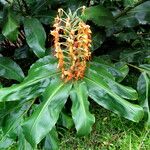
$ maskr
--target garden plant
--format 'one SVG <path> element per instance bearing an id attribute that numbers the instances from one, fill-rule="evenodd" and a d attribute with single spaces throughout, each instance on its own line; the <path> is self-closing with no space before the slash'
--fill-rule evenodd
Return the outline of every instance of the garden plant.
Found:
<path id="1" fill-rule="evenodd" d="M 124 0 L 120 1 L 104 0 L 103 1 L 93 0 L 73 1 L 65 0 L 0 0 L 0 103 L 0 149 L 7 149 L 11 147 L 15 147 L 14 149 L 24 150 L 37 149 L 59 149 L 59 138 L 65 130 L 75 128 L 77 136 L 85 136 L 91 134 L 95 119 L 94 109 L 92 103 L 95 103 L 112 112 L 133 122 L 142 123 L 145 130 L 149 130 L 150 126 L 150 1 L 136 0 Z M 132 83 L 131 78 L 134 78 Z"/>

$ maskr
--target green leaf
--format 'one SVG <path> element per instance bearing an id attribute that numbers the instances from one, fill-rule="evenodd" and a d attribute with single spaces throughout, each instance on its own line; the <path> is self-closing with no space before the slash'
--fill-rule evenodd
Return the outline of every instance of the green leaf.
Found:
<path id="1" fill-rule="evenodd" d="M 121 51 L 120 57 L 121 61 L 125 61 L 130 63 L 136 61 L 136 59 L 135 61 L 137 54 L 138 56 L 141 55 L 142 52 L 140 50 L 138 51 L 134 51 L 126 50 L 122 52 Z"/>
<path id="2" fill-rule="evenodd" d="M 138 38 L 138 36 L 136 32 L 131 30 L 130 30 L 126 32 L 122 32 L 115 34 L 115 38 L 116 36 L 118 40 L 122 42 L 122 41 L 131 42 L 129 41 L 134 40 Z"/>
<path id="3" fill-rule="evenodd" d="M 58 135 L 56 129 L 57 128 L 52 128 L 52 130 L 47 134 L 44 145 L 44 150 L 58 150 L 59 149 L 58 140 L 59 142 L 58 138 Z"/>
<path id="4" fill-rule="evenodd" d="M 43 11 L 39 13 L 41 14 L 37 14 L 36 17 L 37 18 L 41 21 L 39 22 L 43 22 L 41 23 L 48 25 L 53 25 L 54 19 L 56 16 L 57 12 L 53 10 L 49 10 L 47 13 L 47 11 Z"/>
<path id="5" fill-rule="evenodd" d="M 6 138 L 4 141 L 0 141 L 0 149 L 3 150 L 8 149 L 13 143 L 14 145 L 14 140 L 10 138 Z"/>
<path id="6" fill-rule="evenodd" d="M 40 95 L 50 83 L 52 79 L 53 76 L 59 76 L 59 71 L 58 73 L 56 58 L 49 56 L 47 56 L 43 58 L 38 60 L 31 68 L 28 75 L 24 80 L 22 83 L 5 88 L 1 88 L 0 91 L 0 102 L 3 101 L 11 101 L 22 100 L 26 100 L 34 98 Z"/>
<path id="7" fill-rule="evenodd" d="M 121 62 L 118 62 L 114 64 L 117 69 L 119 69 L 122 74 L 122 78 L 121 78 L 117 81 L 120 82 L 127 76 L 129 72 L 129 68 L 126 64 L 126 63 L 119 61 Z"/>
<path id="8" fill-rule="evenodd" d="M 12 60 L 8 58 L 4 57 L 0 57 L 0 76 L 1 76 L 8 79 L 12 79 L 16 80 L 20 82 L 23 80 L 24 76 L 24 74 L 22 70 L 19 66 L 18 64 L 17 64 Z"/>
<path id="9" fill-rule="evenodd" d="M 85 20 L 90 20 L 96 24 L 96 25 L 101 26 L 108 26 L 112 25 L 113 21 L 113 16 L 111 12 L 106 8 L 101 5 L 96 5 L 98 6 L 93 6 L 86 8 L 84 14 L 83 12 L 82 18 Z"/>
<path id="10" fill-rule="evenodd" d="M 30 108 L 29 102 L 30 103 L 29 101 L 27 104 L 17 108 L 18 109 L 15 109 L 9 114 L 4 118 L 3 119 L 2 123 L 3 135 L 1 139 L 0 140 L 0 148 L 7 146 L 3 144 L 11 141 L 11 143 L 14 143 L 14 140 L 13 142 L 14 136 L 16 140 L 16 134 L 15 132 L 17 131 L 15 131 L 21 122 L 23 118 L 22 118 L 28 108 Z"/>
<path id="11" fill-rule="evenodd" d="M 42 57 L 45 55 L 45 51 L 46 49 L 45 48 L 46 34 L 44 29 L 42 25 L 37 19 L 33 18 L 25 18 L 24 23 L 24 28 L 25 32 L 26 40 L 29 46 L 38 57 Z"/>
<path id="12" fill-rule="evenodd" d="M 49 132 L 54 126 L 58 120 L 59 114 L 61 111 L 63 107 L 66 102 L 69 95 L 69 91 L 70 91 L 72 85 L 68 83 L 69 84 L 59 81 L 61 80 L 55 79 L 54 79 L 51 84 L 47 87 L 46 91 L 43 93 L 42 102 L 36 109 L 34 113 L 24 122 L 23 127 L 24 133 L 26 138 L 33 147 L 35 147 Z"/>
<path id="13" fill-rule="evenodd" d="M 116 89 L 115 89 L 108 84 L 109 82 L 105 81 L 107 80 L 107 76 L 106 78 L 99 75 L 94 71 L 90 70 L 89 71 L 84 78 L 87 84 L 89 93 L 89 96 L 100 105 L 107 109 L 108 109 L 114 112 L 115 113 L 120 115 L 128 119 L 133 121 L 138 122 L 142 119 L 143 115 L 143 108 L 135 104 L 133 104 L 127 101 L 121 97 L 121 92 L 119 95 L 116 91 Z M 124 91 L 129 92 L 124 89 Z M 128 95 L 129 97 L 128 93 L 126 93 Z"/>
<path id="14" fill-rule="evenodd" d="M 71 128 L 74 124 L 71 116 L 66 112 L 62 111 L 60 114 L 59 120 L 58 121 L 58 125 L 62 126 L 68 129 L 72 129 Z"/>
<path id="15" fill-rule="evenodd" d="M 145 24 L 150 23 L 150 1 L 147 1 L 139 5 L 130 11 L 129 13 L 130 17 L 131 15 L 134 16 L 135 16 L 135 17 L 138 21 L 140 24 Z"/>
<path id="16" fill-rule="evenodd" d="M 93 51 L 97 49 L 101 46 L 104 41 L 106 37 L 105 33 L 99 30 L 99 32 L 96 31 L 92 31 L 92 45 L 91 50 Z"/>
<path id="17" fill-rule="evenodd" d="M 4 25 L 2 30 L 2 34 L 6 37 L 11 41 L 16 41 L 17 40 L 19 31 L 18 30 L 18 26 L 19 26 L 16 20 L 15 21 L 15 17 L 13 13 L 11 12 L 9 12 L 7 18 L 7 20 Z"/>
<path id="18" fill-rule="evenodd" d="M 146 123 L 145 122 L 146 127 L 150 128 L 150 75 L 146 74 L 146 72 L 143 72 L 140 76 L 138 80 L 137 87 L 139 95 L 139 101 L 141 106 L 143 107 L 145 114 L 144 118 Z"/>
<path id="19" fill-rule="evenodd" d="M 71 108 L 72 115 L 78 135 L 86 135 L 90 133 L 92 129 L 92 125 L 94 124 L 95 120 L 95 119 L 94 115 L 91 114 L 89 110 L 88 93 L 88 91 L 85 82 L 79 82 L 81 81 L 74 83 L 74 86 L 71 92 L 70 97 L 71 95 L 72 105 L 72 110 Z"/>
<path id="20" fill-rule="evenodd" d="M 114 78 L 111 77 L 109 72 L 104 68 L 102 70 L 102 67 L 100 67 L 95 63 L 94 63 L 90 66 L 90 70 L 91 69 L 100 76 L 105 79 L 106 84 L 107 82 L 108 87 L 112 88 L 110 89 L 112 90 L 121 97 L 126 99 L 133 100 L 137 100 L 138 96 L 137 92 L 133 88 L 121 85 L 122 84 L 117 83 L 114 79 Z"/>
<path id="21" fill-rule="evenodd" d="M 150 76 L 150 64 L 142 64 L 141 63 L 140 68 L 144 69 L 144 71 L 148 73 Z"/>
<path id="22" fill-rule="evenodd" d="M 28 45 L 25 45 L 20 48 L 15 49 L 14 56 L 15 59 L 23 59 L 27 58 L 31 55 L 30 48 L 29 49 Z"/>
<path id="23" fill-rule="evenodd" d="M 116 25 L 121 25 L 122 27 L 126 27 L 131 28 L 137 26 L 139 23 L 137 19 L 135 18 L 136 17 L 128 14 L 124 16 L 118 18 L 116 23 L 118 24 Z"/>
<path id="24" fill-rule="evenodd" d="M 18 145 L 17 150 L 33 150 L 33 149 L 30 144 L 29 144 L 25 138 L 21 127 L 19 132 L 18 139 Z"/>
<path id="25" fill-rule="evenodd" d="M 99 57 L 95 58 L 93 62 L 90 62 L 90 68 L 91 68 L 96 71 L 101 72 L 99 73 L 104 74 L 104 77 L 107 73 L 107 77 L 108 77 L 115 80 L 119 82 L 123 80 L 124 79 L 126 74 L 125 73 L 122 69 L 121 71 L 121 67 L 128 68 L 128 67 L 124 64 L 121 65 L 120 63 L 120 67 L 111 63 L 111 62 L 105 60 L 105 61 Z"/>
<path id="26" fill-rule="evenodd" d="M 146 1 L 132 9 L 128 12 L 127 13 L 126 15 L 122 16 L 117 19 L 117 24 L 119 24 L 124 27 L 134 27 L 140 24 L 146 24 L 150 23 L 150 1 Z"/>
<path id="27" fill-rule="evenodd" d="M 124 4 L 125 7 L 131 6 L 130 7 L 132 6 L 140 0 L 123 0 Z"/>

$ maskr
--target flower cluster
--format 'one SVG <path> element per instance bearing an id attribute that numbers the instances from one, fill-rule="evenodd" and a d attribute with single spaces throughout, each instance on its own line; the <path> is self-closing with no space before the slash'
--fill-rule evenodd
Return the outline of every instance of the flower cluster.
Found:
<path id="1" fill-rule="evenodd" d="M 87 64 L 87 61 L 89 61 L 91 56 L 90 48 L 91 46 L 91 33 L 90 26 L 85 24 L 77 15 L 77 11 L 74 12 L 76 13 L 72 13 L 71 11 L 67 14 L 63 9 L 59 9 L 57 17 L 55 18 L 54 25 L 53 24 L 54 30 L 50 32 L 52 33 L 50 34 L 54 36 L 54 41 L 55 55 L 58 59 L 58 68 L 61 69 L 62 73 L 62 79 L 65 79 L 66 82 L 72 79 L 78 80 L 79 79 L 83 78 Z"/>

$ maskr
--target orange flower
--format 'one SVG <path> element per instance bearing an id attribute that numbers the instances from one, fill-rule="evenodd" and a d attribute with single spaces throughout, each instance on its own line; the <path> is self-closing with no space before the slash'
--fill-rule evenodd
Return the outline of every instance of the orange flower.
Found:
<path id="1" fill-rule="evenodd" d="M 53 24 L 54 30 L 50 32 L 52 33 L 50 34 L 54 36 L 54 39 L 55 55 L 58 59 L 58 67 L 62 72 L 62 79 L 66 82 L 73 79 L 78 80 L 84 77 L 84 75 L 86 68 L 87 61 L 89 61 L 91 56 L 90 48 L 91 46 L 91 33 L 90 26 L 85 24 L 77 15 L 77 10 L 76 12 L 67 14 L 63 9 L 59 9 L 58 11 L 59 15 L 55 18 L 54 25 Z M 83 13 L 85 8 L 84 6 L 82 9 Z"/>

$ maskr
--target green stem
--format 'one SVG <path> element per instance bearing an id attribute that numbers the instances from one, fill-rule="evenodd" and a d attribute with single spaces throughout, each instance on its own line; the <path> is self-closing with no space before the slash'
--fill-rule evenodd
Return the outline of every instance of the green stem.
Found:
<path id="1" fill-rule="evenodd" d="M 127 63 L 127 65 L 136 69 L 140 71 L 141 72 L 143 72 L 145 70 L 134 65 Z"/>
<path id="2" fill-rule="evenodd" d="M 132 64 L 126 62 L 126 66 L 127 65 L 140 71 L 141 72 L 143 72 L 150 73 L 145 70 Z M 111 59 L 118 62 L 119 61 L 121 60 L 113 59 Z"/>

